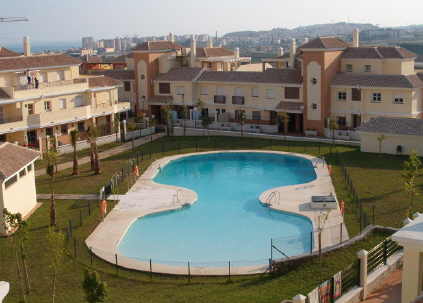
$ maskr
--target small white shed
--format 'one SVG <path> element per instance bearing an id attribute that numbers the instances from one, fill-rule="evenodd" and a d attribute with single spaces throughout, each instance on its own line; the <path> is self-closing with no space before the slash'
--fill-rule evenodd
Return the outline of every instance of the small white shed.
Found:
<path id="1" fill-rule="evenodd" d="M 5 207 L 10 213 L 20 213 L 24 218 L 30 214 L 37 204 L 35 181 L 34 162 L 39 156 L 39 152 L 7 142 L 0 144 L 0 234 L 6 234 L 8 231 L 4 223 L 3 211 Z"/>

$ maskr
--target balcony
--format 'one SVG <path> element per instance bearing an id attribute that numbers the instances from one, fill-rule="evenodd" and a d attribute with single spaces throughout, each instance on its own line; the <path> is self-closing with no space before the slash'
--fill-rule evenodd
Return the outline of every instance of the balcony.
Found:
<path id="1" fill-rule="evenodd" d="M 226 104 L 226 96 L 222 95 L 215 95 L 214 98 L 214 103 L 217 104 Z"/>
<path id="2" fill-rule="evenodd" d="M 91 106 L 90 105 L 86 106 L 83 106 L 70 109 L 51 112 L 46 112 L 35 114 L 29 115 L 27 118 L 27 126 L 33 128 L 46 127 L 63 123 L 80 120 L 84 120 L 92 117 Z"/>
<path id="3" fill-rule="evenodd" d="M 88 80 L 85 78 L 78 78 L 76 79 L 59 81 L 44 83 L 40 83 L 39 87 L 35 88 L 32 86 L 21 86 L 9 87 L 3 90 L 12 98 L 17 99 L 22 99 L 34 97 L 36 98 L 44 95 L 55 94 L 61 94 L 74 91 L 80 91 L 88 89 Z"/>
<path id="4" fill-rule="evenodd" d="M 237 105 L 244 105 L 245 103 L 245 97 L 243 96 L 232 96 L 232 104 Z"/>

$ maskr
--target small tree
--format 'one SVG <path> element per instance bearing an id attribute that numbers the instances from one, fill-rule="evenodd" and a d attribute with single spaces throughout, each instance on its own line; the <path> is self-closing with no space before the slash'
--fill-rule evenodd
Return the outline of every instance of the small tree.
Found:
<path id="1" fill-rule="evenodd" d="M 91 164 L 92 170 L 94 170 L 94 174 L 97 175 L 101 174 L 100 163 L 97 146 L 98 129 L 95 127 L 90 127 L 88 130 L 89 141 L 90 143 Z"/>
<path id="2" fill-rule="evenodd" d="M 72 175 L 79 175 L 79 171 L 77 153 L 77 143 L 79 135 L 78 130 L 75 129 L 70 132 L 71 142 L 73 149 L 73 170 Z"/>
<path id="3" fill-rule="evenodd" d="M 402 177 L 404 181 L 404 191 L 408 194 L 410 201 L 408 211 L 408 215 L 411 216 L 413 207 L 414 199 L 418 194 L 418 190 L 416 180 L 422 167 L 422 163 L 415 151 L 413 151 L 410 155 L 408 160 L 404 162 Z"/>
<path id="4" fill-rule="evenodd" d="M 50 226 L 55 226 L 56 224 L 56 209 L 55 202 L 54 185 L 56 173 L 56 169 L 55 168 L 57 161 L 57 153 L 53 151 L 50 151 L 46 153 L 46 158 L 47 162 L 46 173 L 50 176 L 50 180 L 49 184 L 51 197 L 50 198 Z"/>
<path id="5" fill-rule="evenodd" d="M 87 302 L 90 303 L 104 302 L 107 296 L 107 286 L 105 282 L 101 281 L 99 276 L 97 272 L 93 272 L 86 270 L 84 275 L 84 279 L 82 285 L 86 296 L 85 297 Z"/>
<path id="6" fill-rule="evenodd" d="M 54 230 L 50 228 L 47 237 L 47 248 L 46 246 L 48 256 L 50 263 L 49 267 L 51 271 L 52 279 L 52 302 L 54 303 L 55 301 L 56 286 L 57 274 L 62 264 L 65 253 L 65 239 L 64 234 L 58 231 L 54 231 Z"/>
<path id="7" fill-rule="evenodd" d="M 202 110 L 203 109 L 205 104 L 204 103 L 201 99 L 198 99 L 196 106 L 197 108 L 197 113 L 199 112 L 200 113 L 200 117 L 198 117 L 198 113 L 197 115 L 195 121 L 194 119 L 195 124 L 195 128 L 197 128 L 197 119 L 200 118 L 201 120 Z"/>
<path id="8" fill-rule="evenodd" d="M 188 106 L 184 104 L 182 107 L 182 111 L 183 127 L 183 133 L 185 137 L 186 135 L 186 119 L 187 119 L 189 114 L 188 111 Z"/>
<path id="9" fill-rule="evenodd" d="M 171 109 L 170 105 L 165 105 L 167 106 L 162 107 L 162 114 L 163 120 L 165 124 L 166 128 L 166 132 L 167 136 L 170 136 L 172 131 L 172 116 Z"/>
<path id="10" fill-rule="evenodd" d="M 203 115 L 205 116 L 202 116 L 201 120 L 202 124 L 202 127 L 207 131 L 208 139 L 209 141 L 209 134 L 208 130 L 209 126 L 212 122 L 209 116 L 208 115 Z"/>
<path id="11" fill-rule="evenodd" d="M 245 111 L 241 110 L 240 112 L 239 119 L 241 134 L 242 137 L 244 133 L 244 125 L 246 120 L 246 116 Z"/>
<path id="12" fill-rule="evenodd" d="M 386 138 L 387 137 L 383 134 L 381 134 L 381 135 L 377 137 L 378 143 L 378 149 L 379 153 L 382 153 L 382 144 L 383 142 Z"/>

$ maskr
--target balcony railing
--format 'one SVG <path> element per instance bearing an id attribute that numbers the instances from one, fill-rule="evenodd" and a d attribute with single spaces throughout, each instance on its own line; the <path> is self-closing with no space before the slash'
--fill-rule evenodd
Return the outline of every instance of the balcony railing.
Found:
<path id="1" fill-rule="evenodd" d="M 50 82 L 40 82 L 38 88 L 39 89 L 53 87 L 64 86 L 68 85 L 85 83 L 88 81 L 87 78 L 75 78 L 77 79 L 66 80 L 62 80 Z M 31 85 L 25 84 L 27 85 L 18 85 L 14 86 L 15 91 L 27 90 L 30 89 L 36 89 L 34 83 L 29 84 Z"/>
<path id="2" fill-rule="evenodd" d="M 226 104 L 226 96 L 222 95 L 215 95 L 214 98 L 214 103 L 217 104 Z"/>
<path id="3" fill-rule="evenodd" d="M 10 116 L 2 118 L 0 118 L 0 124 L 12 123 L 15 122 L 22 121 L 23 119 L 21 115 L 16 115 L 18 116 Z"/>
<path id="4" fill-rule="evenodd" d="M 245 103 L 245 97 L 243 96 L 232 96 L 232 104 L 237 105 L 244 105 Z"/>

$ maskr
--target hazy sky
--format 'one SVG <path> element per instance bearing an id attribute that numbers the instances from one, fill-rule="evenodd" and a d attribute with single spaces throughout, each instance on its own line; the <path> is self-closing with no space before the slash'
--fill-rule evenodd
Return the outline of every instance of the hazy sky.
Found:
<path id="1" fill-rule="evenodd" d="M 221 34 L 228 32 L 242 30 L 266 30 L 276 27 L 285 27 L 290 28 L 302 25 L 345 21 L 350 22 L 365 22 L 387 26 L 418 24 L 423 23 L 423 0 L 292 0 L 288 1 L 282 0 L 152 0 L 148 1 L 142 0 L 0 0 L 0 16 L 25 16 L 31 20 L 26 23 L 0 23 L 0 44 L 20 42 L 23 35 L 30 35 L 33 41 L 78 41 L 80 37 L 89 35 L 98 38 L 109 38 L 125 35 L 164 35 L 171 31 L 177 34 L 204 33 L 213 33 L 217 30 Z"/>

